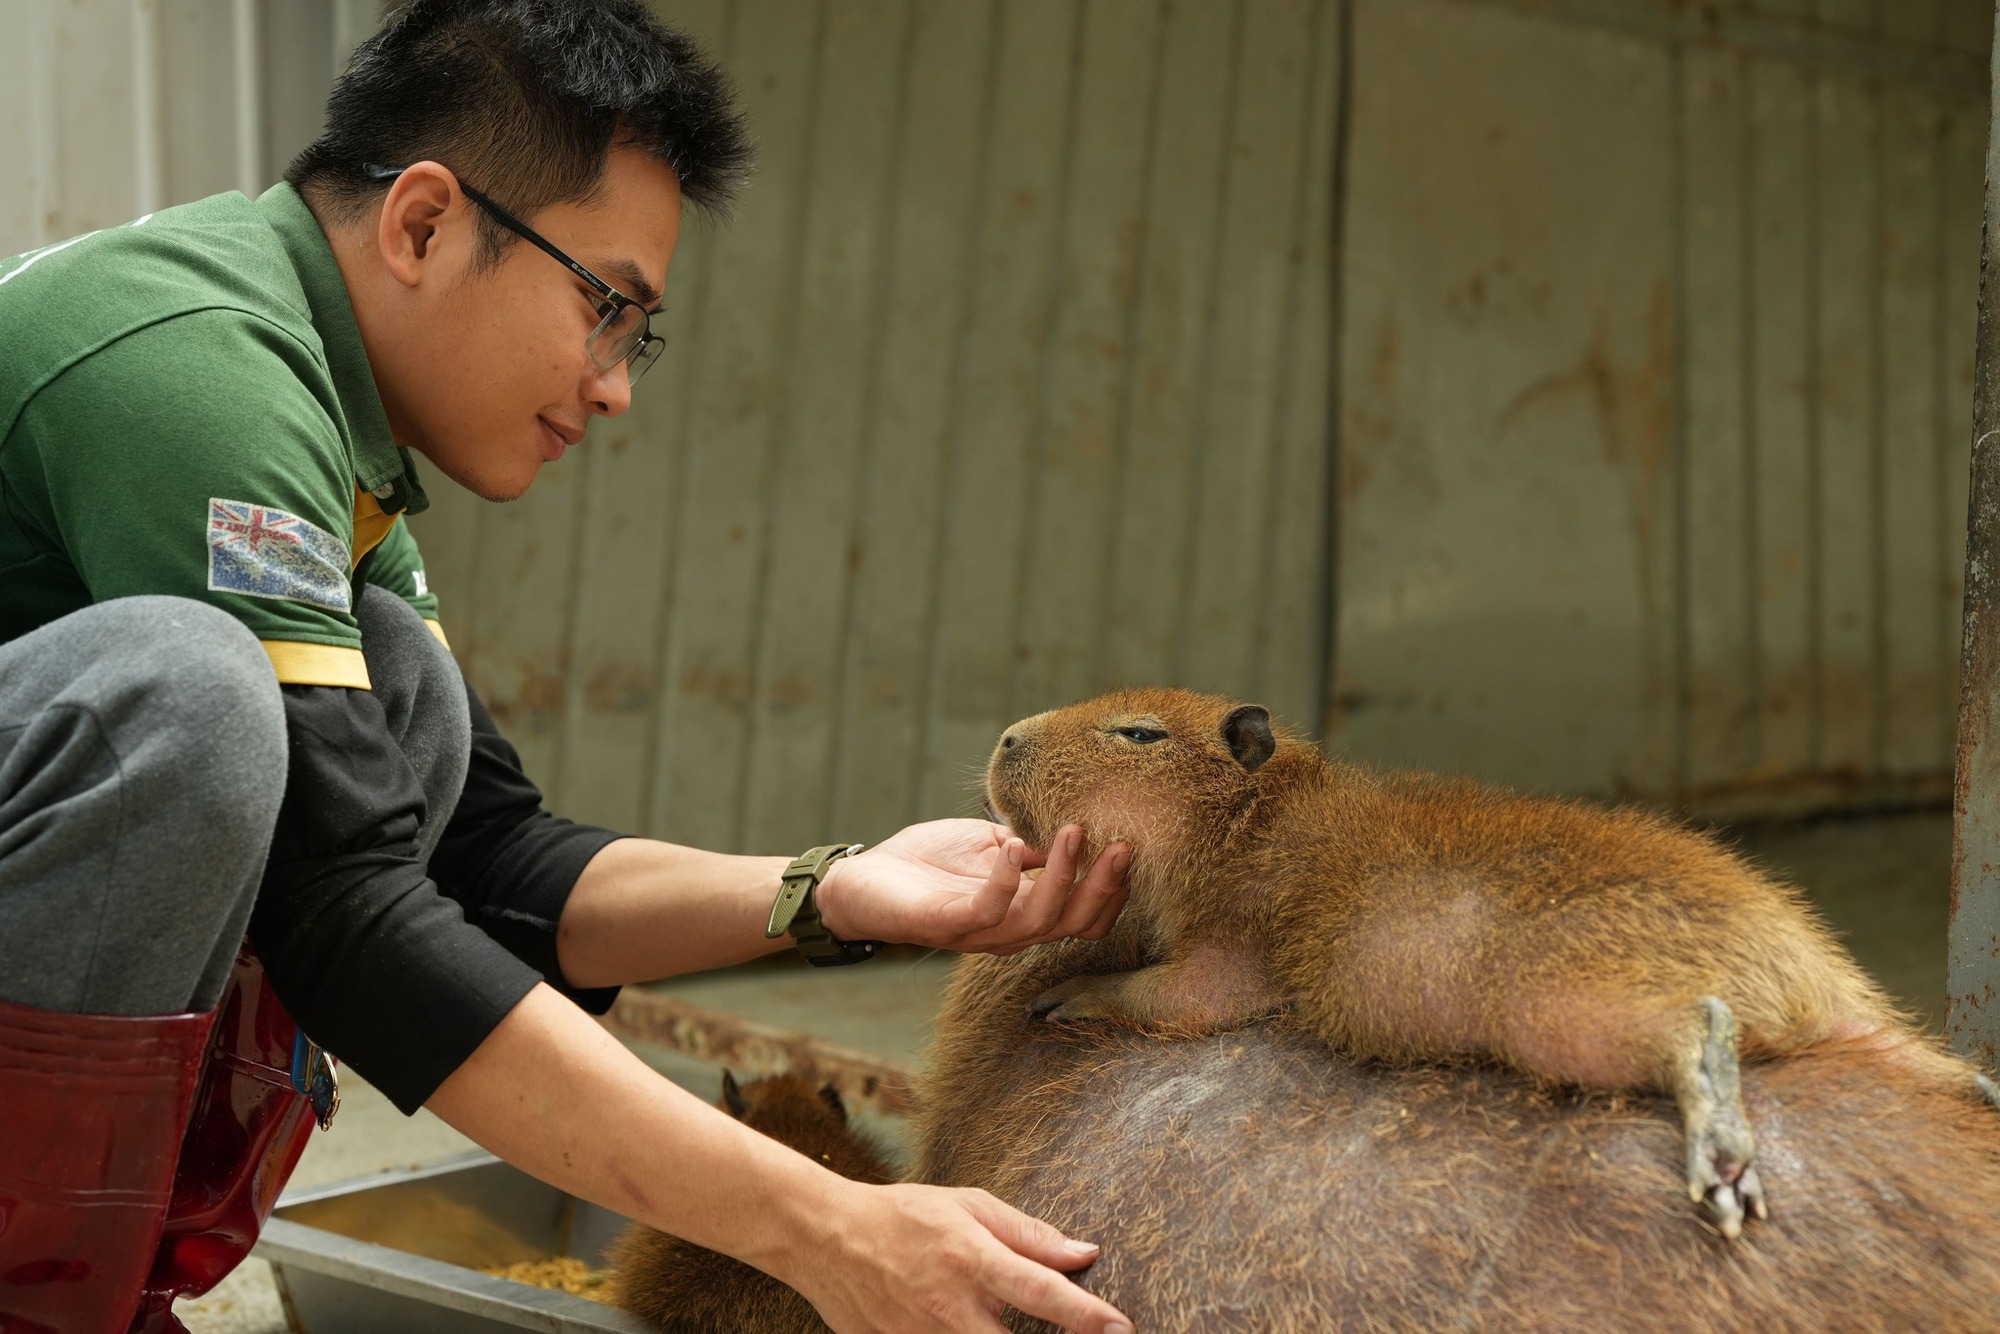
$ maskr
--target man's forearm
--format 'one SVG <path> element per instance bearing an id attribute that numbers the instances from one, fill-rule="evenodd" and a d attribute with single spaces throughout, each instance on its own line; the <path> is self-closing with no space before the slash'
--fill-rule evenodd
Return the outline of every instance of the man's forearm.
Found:
<path id="1" fill-rule="evenodd" d="M 731 964 L 787 948 L 790 939 L 766 940 L 763 933 L 787 860 L 781 857 L 728 856 L 646 839 L 630 838 L 608 844 L 589 862 L 577 880 L 560 919 L 556 943 L 564 977 L 576 987 L 615 986 Z"/>
<path id="2" fill-rule="evenodd" d="M 447 1123 L 536 1177 L 649 1226 L 750 1263 L 800 1291 L 836 1331 L 997 1329 L 991 1313 L 1007 1305 L 1089 1334 L 1131 1334 L 1130 1321 L 1062 1275 L 1088 1264 L 1096 1251 L 976 1190 L 854 1183 L 719 1112 L 655 1074 L 554 989 L 540 984 L 524 998 L 425 1104 Z"/>
<path id="3" fill-rule="evenodd" d="M 1075 825 L 1058 831 L 1046 853 L 1030 848 L 1004 826 L 980 820 L 946 819 L 914 825 L 827 869 L 816 898 L 820 921 L 836 938 L 912 944 L 958 951 L 1010 951 L 1071 936 L 1100 940 L 1110 929 L 1124 900 L 1130 848 L 1114 842 L 1084 866 L 1087 843 Z M 734 857 L 640 839 L 625 839 L 602 847 L 577 877 L 558 922 L 557 948 L 564 981 L 576 987 L 605 987 L 732 963 L 787 947 L 788 940 L 766 941 L 762 933 L 787 860 L 777 857 Z"/>
<path id="4" fill-rule="evenodd" d="M 482 1146 L 544 1181 L 650 1226 L 732 1255 L 785 1277 L 786 1256 L 819 1217 L 829 1216 L 847 1183 L 801 1155 L 749 1129 L 653 1072 L 565 998 L 544 984 L 530 993 L 428 1100 L 427 1108 Z"/>

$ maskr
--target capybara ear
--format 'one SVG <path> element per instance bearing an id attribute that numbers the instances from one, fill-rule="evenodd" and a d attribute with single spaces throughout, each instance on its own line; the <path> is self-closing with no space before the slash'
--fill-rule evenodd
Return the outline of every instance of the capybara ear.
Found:
<path id="1" fill-rule="evenodd" d="M 843 1100 L 837 1089 L 831 1082 L 822 1086 L 818 1091 L 818 1096 L 843 1124 L 847 1121 L 847 1112 Z"/>
<path id="2" fill-rule="evenodd" d="M 1222 733 L 1233 756 L 1248 772 L 1256 772 L 1275 751 L 1275 740 L 1271 729 L 1269 712 L 1262 705 L 1242 705 L 1230 712 L 1223 722 Z"/>
<path id="3" fill-rule="evenodd" d="M 731 1115 L 740 1120 L 746 1116 L 749 1110 L 749 1104 L 732 1073 L 726 1069 L 723 1073 L 722 1088 L 724 1103 Z"/>

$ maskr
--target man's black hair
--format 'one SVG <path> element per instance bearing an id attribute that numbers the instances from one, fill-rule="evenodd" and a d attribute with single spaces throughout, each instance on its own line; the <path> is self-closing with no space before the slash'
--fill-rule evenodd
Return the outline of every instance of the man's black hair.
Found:
<path id="1" fill-rule="evenodd" d="M 518 215 L 556 203 L 589 201 L 600 186 L 610 145 L 628 137 L 673 169 L 688 204 L 725 216 L 750 167 L 750 142 L 729 81 L 685 36 L 660 22 L 641 0 L 411 0 L 358 48 L 329 96 L 324 130 L 290 165 L 284 177 L 337 222 L 351 221 L 388 188 L 365 168 L 437 160 Z M 513 237 L 480 213 L 481 262 L 492 262 Z"/>

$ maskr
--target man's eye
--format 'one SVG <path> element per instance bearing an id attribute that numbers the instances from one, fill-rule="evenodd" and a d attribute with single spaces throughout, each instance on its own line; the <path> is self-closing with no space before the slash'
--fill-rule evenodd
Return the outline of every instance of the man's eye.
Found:
<path id="1" fill-rule="evenodd" d="M 1164 740 L 1169 735 L 1166 731 L 1156 728 L 1141 726 L 1122 726 L 1111 729 L 1118 735 L 1139 744 L 1149 744 Z"/>

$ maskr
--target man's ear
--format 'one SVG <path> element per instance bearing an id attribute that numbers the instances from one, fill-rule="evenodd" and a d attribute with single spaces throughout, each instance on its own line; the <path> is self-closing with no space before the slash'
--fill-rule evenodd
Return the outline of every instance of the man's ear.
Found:
<path id="1" fill-rule="evenodd" d="M 1262 705 L 1242 705 L 1230 712 L 1223 722 L 1222 733 L 1231 753 L 1247 772 L 1256 772 L 1275 751 L 1275 740 L 1270 724 L 1270 713 Z"/>
<path id="2" fill-rule="evenodd" d="M 732 1073 L 725 1069 L 722 1081 L 722 1093 L 725 1106 L 732 1116 L 741 1121 L 747 1114 L 749 1105 Z"/>
<path id="3" fill-rule="evenodd" d="M 472 204 L 463 196 L 452 173 L 437 162 L 423 161 L 411 165 L 393 180 L 383 198 L 377 224 L 377 246 L 386 269 L 396 281 L 407 287 L 416 286 L 438 253 L 439 241 L 463 229 L 469 247 L 475 221 L 471 216 Z"/>

